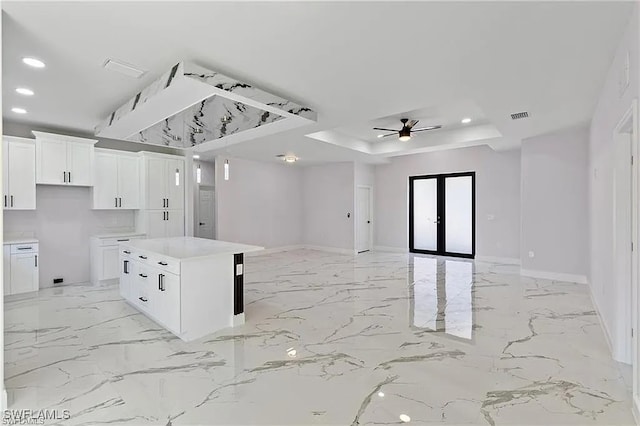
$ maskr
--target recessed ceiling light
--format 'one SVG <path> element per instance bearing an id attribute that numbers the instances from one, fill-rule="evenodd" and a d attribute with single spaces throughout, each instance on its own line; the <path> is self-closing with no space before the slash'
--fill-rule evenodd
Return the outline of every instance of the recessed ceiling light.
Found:
<path id="1" fill-rule="evenodd" d="M 31 89 L 25 88 L 19 87 L 21 88 L 16 88 L 16 92 L 22 95 L 29 96 L 35 95 L 34 94 L 34 93 Z"/>
<path id="2" fill-rule="evenodd" d="M 17 107 L 14 107 L 10 110 L 12 110 L 12 112 L 19 114 L 25 114 L 27 113 L 26 109 L 21 108 Z"/>
<path id="3" fill-rule="evenodd" d="M 377 135 L 378 138 L 381 138 L 385 136 L 382 134 Z"/>
<path id="4" fill-rule="evenodd" d="M 411 421 L 411 417 L 405 414 L 401 414 L 399 417 L 401 421 L 407 423 Z"/>
<path id="5" fill-rule="evenodd" d="M 194 154 L 193 157 L 193 159 L 200 159 L 200 155 L 196 154 Z"/>
<path id="6" fill-rule="evenodd" d="M 378 396 L 382 398 L 383 397 L 385 396 L 384 392 L 380 391 L 379 393 L 378 391 Z"/>
<path id="7" fill-rule="evenodd" d="M 461 121 L 461 123 L 466 124 L 471 122 L 471 118 L 463 118 Z"/>
<path id="8" fill-rule="evenodd" d="M 288 163 L 294 163 L 299 159 L 294 155 L 287 155 L 284 157 L 284 161 Z"/>
<path id="9" fill-rule="evenodd" d="M 45 67 L 45 63 L 35 58 L 29 57 L 25 57 L 22 59 L 23 63 L 36 68 L 43 68 Z"/>

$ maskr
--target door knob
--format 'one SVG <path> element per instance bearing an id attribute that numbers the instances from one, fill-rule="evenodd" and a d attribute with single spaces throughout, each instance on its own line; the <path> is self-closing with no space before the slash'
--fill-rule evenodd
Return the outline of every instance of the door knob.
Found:
<path id="1" fill-rule="evenodd" d="M 205 223 L 201 222 L 198 224 L 201 226 L 205 225 Z"/>
<path id="2" fill-rule="evenodd" d="M 369 219 L 367 222 L 369 225 L 371 223 Z"/>

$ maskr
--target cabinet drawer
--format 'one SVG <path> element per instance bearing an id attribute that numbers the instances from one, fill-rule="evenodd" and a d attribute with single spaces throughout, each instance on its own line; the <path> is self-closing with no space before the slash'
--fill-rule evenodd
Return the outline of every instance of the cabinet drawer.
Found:
<path id="1" fill-rule="evenodd" d="M 26 253 L 37 253 L 38 251 L 38 243 L 30 243 L 28 244 L 12 244 L 11 247 L 11 253 L 13 254 Z"/>
<path id="2" fill-rule="evenodd" d="M 117 238 L 109 238 L 101 239 L 99 245 L 103 247 L 110 246 L 117 246 L 118 244 L 141 238 L 142 237 L 121 237 Z"/>
<path id="3" fill-rule="evenodd" d="M 179 275 L 180 273 L 180 262 L 176 260 L 171 258 L 166 258 L 161 256 L 155 255 L 151 255 L 153 256 L 149 256 L 148 262 L 150 262 L 149 265 L 164 271 L 174 274 Z"/>

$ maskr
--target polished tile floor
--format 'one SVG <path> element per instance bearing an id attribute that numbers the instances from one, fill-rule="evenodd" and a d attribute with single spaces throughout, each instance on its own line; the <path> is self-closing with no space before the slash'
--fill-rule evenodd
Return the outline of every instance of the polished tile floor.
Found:
<path id="1" fill-rule="evenodd" d="M 196 425 L 353 425 L 408 424 L 633 425 L 629 392 L 618 366 L 611 358 L 586 286 L 522 278 L 513 266 L 387 253 L 366 253 L 357 257 L 303 250 L 251 257 L 246 260 L 245 293 L 247 324 L 189 343 L 182 342 L 127 305 L 119 296 L 116 286 L 79 285 L 43 290 L 34 298 L 8 301 L 5 306 L 6 337 L 5 366 L 10 408 L 70 410 L 71 418 L 62 423 L 73 425 L 123 424 Z"/>

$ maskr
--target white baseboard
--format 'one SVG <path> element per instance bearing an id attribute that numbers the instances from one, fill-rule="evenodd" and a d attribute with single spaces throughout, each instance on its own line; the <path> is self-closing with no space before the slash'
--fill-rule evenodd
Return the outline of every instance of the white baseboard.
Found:
<path id="1" fill-rule="evenodd" d="M 309 245 L 304 245 L 299 248 L 302 248 L 312 250 L 322 251 L 341 254 L 350 255 L 354 255 L 355 253 L 354 249 L 348 249 L 332 247 L 323 246 Z"/>
<path id="2" fill-rule="evenodd" d="M 409 252 L 408 248 L 395 247 L 385 246 L 374 246 L 373 249 L 375 251 L 385 252 L 402 253 L 407 253 Z"/>
<path id="3" fill-rule="evenodd" d="M 632 411 L 633 415 L 636 425 L 640 425 L 640 401 L 637 396 L 632 396 L 633 402 L 632 407 Z"/>
<path id="4" fill-rule="evenodd" d="M 503 257 L 487 256 L 476 256 L 475 259 L 477 261 L 495 263 L 507 264 L 512 265 L 520 265 L 521 263 L 520 259 L 518 258 Z"/>
<path id="5" fill-rule="evenodd" d="M 587 284 L 587 279 L 585 275 L 579 275 L 560 273 L 551 272 L 534 270 L 520 269 L 520 275 L 535 278 L 545 279 L 557 281 L 570 282 L 582 284 Z"/>
<path id="6" fill-rule="evenodd" d="M 302 249 L 306 247 L 303 245 L 291 245 L 287 246 L 275 247 L 265 249 L 260 251 L 245 253 L 245 256 L 249 257 L 269 254 L 289 251 Z"/>

